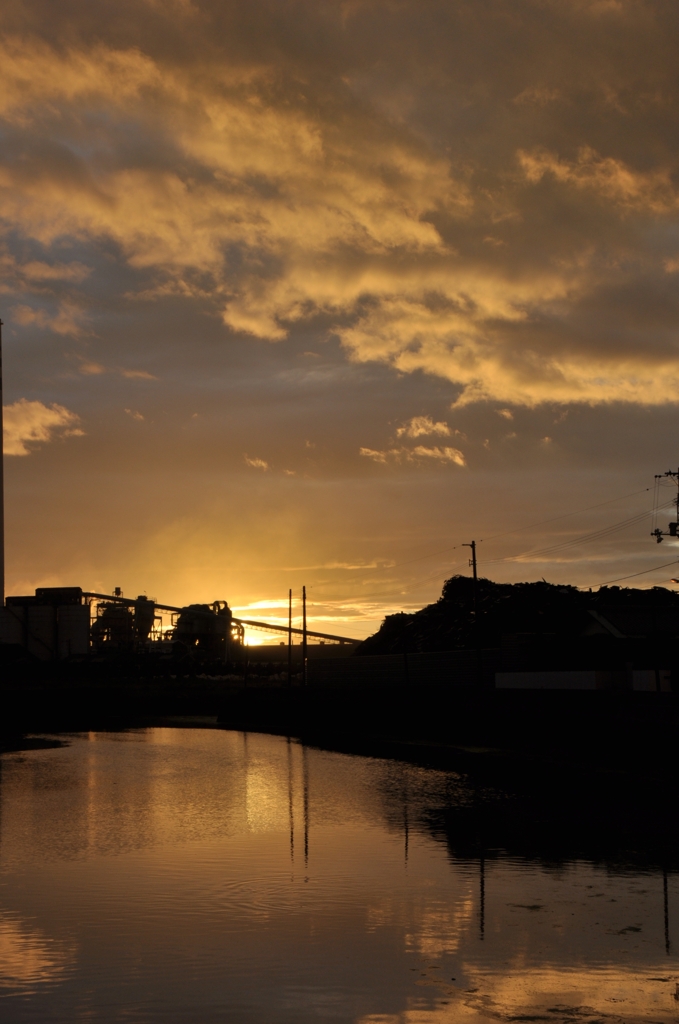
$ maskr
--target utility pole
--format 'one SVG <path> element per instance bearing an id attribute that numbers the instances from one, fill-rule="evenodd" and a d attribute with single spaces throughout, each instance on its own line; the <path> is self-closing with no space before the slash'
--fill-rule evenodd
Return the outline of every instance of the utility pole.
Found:
<path id="1" fill-rule="evenodd" d="M 479 910 L 480 938 L 482 942 L 485 938 L 485 859 L 483 849 L 480 855 L 479 889 Z"/>
<path id="2" fill-rule="evenodd" d="M 477 597 L 478 583 L 477 569 L 476 546 L 475 539 L 472 542 L 461 545 L 470 547 L 472 556 L 470 560 L 470 565 L 473 570 L 472 607 L 472 611 L 474 622 L 474 631 L 477 659 L 477 685 L 481 689 L 482 677 L 482 658 L 478 612 L 478 601 Z"/>
<path id="3" fill-rule="evenodd" d="M 3 323 L 0 319 L 0 442 L 3 446 L 2 453 L 0 453 L 0 607 L 4 607 L 5 603 L 5 538 L 4 521 L 4 439 L 3 406 L 2 367 L 2 329 Z"/>
<path id="4" fill-rule="evenodd" d="M 288 687 L 291 687 L 292 683 L 292 589 L 289 589 L 289 606 L 288 629 Z"/>
<path id="5" fill-rule="evenodd" d="M 652 531 L 651 536 L 655 537 L 657 543 L 661 543 L 664 536 L 677 538 L 679 535 L 679 469 L 676 471 L 668 471 L 663 474 L 655 474 L 655 480 L 658 481 L 667 477 L 675 479 L 677 483 L 677 496 L 673 502 L 676 507 L 676 521 L 668 523 L 668 529 L 665 533 L 659 527 Z"/>
<path id="6" fill-rule="evenodd" d="M 477 568 L 476 547 L 476 543 L 473 539 L 472 543 L 464 543 L 462 546 L 467 546 L 471 548 L 472 557 L 469 562 L 470 565 L 473 569 L 473 613 L 476 618 L 477 611 Z"/>
<path id="7" fill-rule="evenodd" d="M 303 619 L 302 659 L 302 684 L 305 688 L 307 685 L 307 623 L 306 600 L 306 587 L 303 585 L 302 591 Z"/>
<path id="8" fill-rule="evenodd" d="M 404 674 L 404 684 L 407 689 L 409 686 L 409 670 L 408 661 L 407 642 L 407 638 L 405 622 L 402 623 L 402 642 L 403 652 Z"/>
<path id="9" fill-rule="evenodd" d="M 473 569 L 473 577 L 474 583 L 476 586 L 477 578 L 477 570 L 476 547 L 476 543 L 474 540 L 468 544 L 464 544 L 461 546 L 468 546 L 471 548 L 472 556 L 470 563 Z"/>

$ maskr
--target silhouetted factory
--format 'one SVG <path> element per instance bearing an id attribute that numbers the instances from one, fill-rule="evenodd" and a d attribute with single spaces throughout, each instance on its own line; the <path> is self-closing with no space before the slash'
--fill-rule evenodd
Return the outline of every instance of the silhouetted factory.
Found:
<path id="1" fill-rule="evenodd" d="M 290 644 L 294 636 L 304 642 L 308 639 L 335 645 L 356 644 L 351 638 L 288 626 L 235 618 L 226 601 L 216 601 L 211 604 L 192 604 L 182 607 L 161 604 L 143 595 L 127 599 L 118 588 L 110 595 L 84 591 L 78 587 L 43 588 L 37 588 L 33 596 L 7 596 L 4 608 L 0 609 L 0 642 L 18 653 L 25 652 L 30 658 L 45 661 L 126 655 L 181 654 L 202 663 L 227 662 L 238 658 L 244 643 L 245 626 L 271 633 L 285 634 Z M 160 612 L 170 613 L 172 625 L 162 630 Z"/>
<path id="2" fill-rule="evenodd" d="M 110 596 L 76 588 L 38 588 L 32 596 L 8 596 L 0 620 L 0 637 L 7 655 L 42 662 L 146 660 L 154 657 L 180 659 L 208 672 L 245 660 L 283 661 L 294 639 L 299 643 L 293 659 L 307 658 L 307 637 L 326 645 L 312 653 L 313 666 L 303 682 L 324 689 L 441 686 L 456 689 L 510 689 L 673 690 L 679 681 L 679 595 L 660 587 L 642 591 L 612 587 L 593 594 L 547 583 L 503 584 L 457 576 L 447 581 L 440 600 L 416 613 L 387 616 L 379 631 L 362 643 L 336 635 L 234 617 L 226 601 L 177 607 L 158 603 L 143 595 L 127 599 L 118 588 Z M 284 641 L 264 647 L 244 647 L 245 626 L 286 635 Z M 161 613 L 171 616 L 171 625 L 163 629 Z"/>
<path id="3" fill-rule="evenodd" d="M 226 655 L 228 643 L 242 644 L 243 628 L 233 618 L 226 602 L 216 602 L 212 605 L 191 605 L 184 608 L 161 607 L 174 615 L 174 628 L 167 633 L 161 634 L 158 627 L 160 606 L 142 594 L 135 599 L 126 599 L 118 588 L 112 596 L 84 592 L 79 586 L 58 588 L 38 588 L 33 596 L 8 596 L 3 614 L 2 627 L 2 642 L 25 649 L 32 657 L 42 660 L 50 660 L 110 653 L 143 653 L 157 645 L 159 650 L 170 640 L 180 642 L 211 660 Z"/>

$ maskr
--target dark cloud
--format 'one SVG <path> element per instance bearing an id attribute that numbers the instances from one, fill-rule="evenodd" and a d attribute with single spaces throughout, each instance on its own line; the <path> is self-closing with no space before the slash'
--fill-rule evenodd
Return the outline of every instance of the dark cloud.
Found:
<path id="1" fill-rule="evenodd" d="M 3 6 L 0 196 L 4 312 L 10 401 L 25 398 L 81 417 L 87 437 L 45 445 L 10 471 L 26 477 L 48 458 L 73 459 L 80 495 L 98 458 L 128 477 L 130 501 L 143 499 L 136 474 L 151 463 L 169 489 L 173 473 L 231 474 L 238 499 L 219 499 L 228 519 L 245 503 L 257 533 L 250 546 L 276 561 L 251 497 L 273 508 L 297 493 L 317 516 L 337 480 L 371 524 L 362 549 L 353 512 L 332 526 L 354 553 L 335 550 L 321 531 L 311 561 L 299 550 L 298 564 L 371 561 L 376 537 L 388 537 L 384 557 L 412 539 L 423 492 L 458 510 L 458 530 L 477 529 L 471 510 L 486 507 L 483 478 L 511 466 L 533 476 L 534 504 L 546 504 L 540 478 L 557 481 L 580 471 L 584 506 L 601 484 L 588 476 L 592 465 L 629 463 L 631 475 L 645 473 L 661 429 L 660 451 L 670 453 L 679 385 L 677 330 L 679 140 L 677 136 L 679 11 L 673 3 L 632 0 L 523 0 L 286 2 L 50 2 L 12 0 Z M 119 556 L 141 574 L 155 530 L 182 531 L 160 510 L 140 542 Z M 208 484 L 195 486 L 177 522 L 210 522 Z M 296 551 L 309 530 L 305 514 L 287 511 L 281 534 Z M 450 436 L 398 436 L 404 423 L 448 423 Z M 439 536 L 446 516 L 437 513 L 418 528 Z M 389 487 L 404 485 L 397 515 Z M 85 565 L 97 563 L 91 536 Z"/>

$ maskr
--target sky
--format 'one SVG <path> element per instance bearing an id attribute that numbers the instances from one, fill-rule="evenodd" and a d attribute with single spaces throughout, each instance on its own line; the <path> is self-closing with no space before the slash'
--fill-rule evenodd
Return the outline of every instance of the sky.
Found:
<path id="1" fill-rule="evenodd" d="M 312 626 L 347 636 L 366 637 L 391 612 L 416 609 L 437 598 L 445 577 L 470 570 L 468 542 L 478 541 L 479 573 L 500 581 L 539 580 L 583 586 L 662 584 L 679 571 L 677 541 L 653 542 L 654 476 L 679 464 L 679 64 L 679 7 L 668 0 L 123 0 L 5 0 L 0 13 L 0 313 L 3 319 L 8 593 L 30 593 L 37 586 L 76 585 L 108 594 L 116 586 L 172 604 L 225 599 L 241 616 L 275 620 L 306 584 Z M 666 530 L 675 489 L 663 479 L 658 523 Z"/>

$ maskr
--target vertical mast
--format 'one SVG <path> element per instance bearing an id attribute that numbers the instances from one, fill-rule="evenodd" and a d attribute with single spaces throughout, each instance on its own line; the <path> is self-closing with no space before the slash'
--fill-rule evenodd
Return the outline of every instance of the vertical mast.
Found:
<path id="1" fill-rule="evenodd" d="M 677 471 L 669 470 L 663 474 L 655 474 L 656 487 L 657 489 L 660 480 L 664 478 L 669 478 L 677 481 L 677 496 L 673 502 L 676 508 L 675 522 L 669 522 L 667 531 L 663 531 L 660 527 L 656 527 L 650 535 L 656 538 L 657 543 L 661 543 L 664 536 L 675 538 L 679 537 L 679 466 Z M 658 510 L 658 505 L 654 503 L 654 515 Z M 659 495 L 656 488 L 656 495 Z"/>
<path id="2" fill-rule="evenodd" d="M 4 607 L 5 601 L 5 541 L 4 518 L 4 435 L 3 410 L 2 365 L 2 323 L 0 319 L 0 441 L 3 445 L 2 453 L 0 453 L 0 607 Z"/>
<path id="3" fill-rule="evenodd" d="M 473 609 L 474 615 L 476 615 L 477 595 L 477 568 L 476 543 L 474 540 L 470 543 L 465 543 L 461 545 L 470 547 L 472 555 L 470 561 L 470 565 L 473 570 Z"/>
<path id="4" fill-rule="evenodd" d="M 302 592 L 303 618 L 302 660 L 302 684 L 305 688 L 307 684 L 307 622 L 306 599 L 306 587 L 303 585 Z"/>
<path id="5" fill-rule="evenodd" d="M 477 686 L 480 688 L 482 684 L 482 656 L 480 627 L 478 613 L 478 586 L 476 544 L 475 539 L 470 543 L 466 543 L 461 546 L 470 547 L 472 556 L 470 563 L 473 570 L 472 600 L 473 633 L 475 642 L 477 659 Z"/>
<path id="6" fill-rule="evenodd" d="M 287 653 L 288 657 L 288 668 L 287 683 L 289 687 L 292 685 L 292 589 L 289 590 L 288 640 L 288 649 Z"/>

